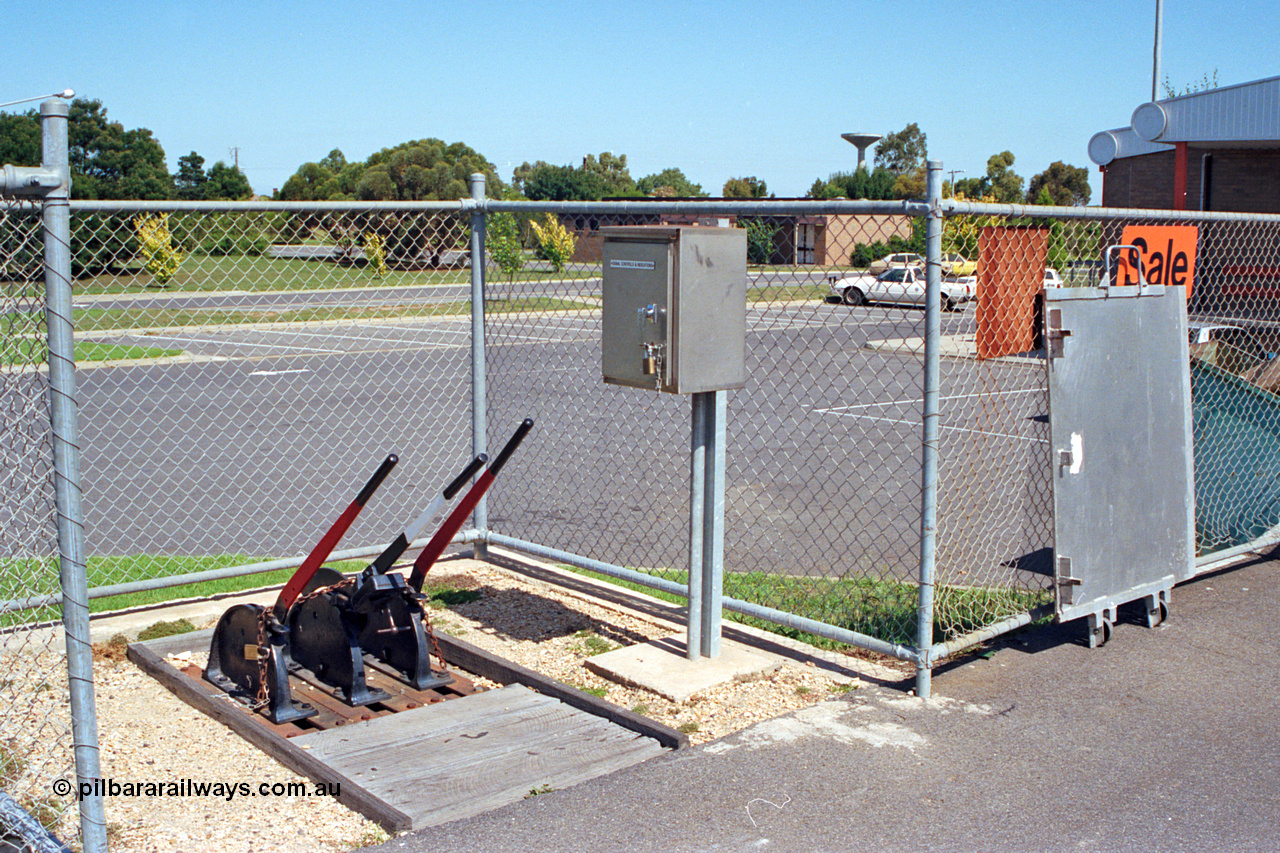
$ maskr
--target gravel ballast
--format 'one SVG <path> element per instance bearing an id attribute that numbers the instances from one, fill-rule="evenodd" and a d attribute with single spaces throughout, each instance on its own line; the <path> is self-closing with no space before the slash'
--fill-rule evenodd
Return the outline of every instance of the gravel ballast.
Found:
<path id="1" fill-rule="evenodd" d="M 859 689 L 861 677 L 896 681 L 906 674 L 900 669 L 731 626 L 738 641 L 759 635 L 759 645 L 778 655 L 779 667 L 753 680 L 721 684 L 677 704 L 648 691 L 609 682 L 583 665 L 594 654 L 679 633 L 683 626 L 682 608 L 522 559 L 503 559 L 503 566 L 455 558 L 438 563 L 428 580 L 436 586 L 471 593 L 449 597 L 458 602 L 432 611 L 435 629 L 686 733 L 693 745 L 705 744 L 761 721 Z M 316 785 L 286 769 L 217 722 L 183 703 L 105 643 L 96 643 L 95 678 L 103 776 L 121 783 L 222 783 L 222 795 L 109 796 L 104 800 L 111 850 L 125 853 L 193 851 L 342 851 L 386 840 L 382 829 L 327 796 L 256 795 L 260 786 L 304 785 L 309 793 Z M 155 611 L 123 620 L 95 620 L 95 638 L 112 629 L 116 621 L 131 640 L 140 626 L 177 617 L 172 612 Z M 204 602 L 203 615 L 188 616 L 197 628 L 212 627 L 227 602 Z M 182 612 L 200 614 L 200 605 L 187 605 Z M 257 598 L 269 602 L 274 593 L 266 592 Z"/>

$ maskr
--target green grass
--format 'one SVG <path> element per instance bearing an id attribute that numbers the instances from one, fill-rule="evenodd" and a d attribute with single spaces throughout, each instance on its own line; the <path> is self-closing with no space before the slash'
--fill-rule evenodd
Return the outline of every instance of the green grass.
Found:
<path id="1" fill-rule="evenodd" d="M 81 330 L 97 332 L 190 326 L 231 325 L 270 323 L 330 322 L 411 317 L 415 318 L 470 315 L 470 301 L 453 301 L 426 305 L 414 303 L 360 307 L 329 306 L 283 310 L 261 309 L 185 309 L 180 307 L 103 309 L 88 308 L 77 312 L 77 325 Z M 577 310 L 593 307 L 577 301 L 552 298 L 537 297 L 511 300 L 497 299 L 486 301 L 485 310 L 489 313 L 544 312 Z"/>
<path id="2" fill-rule="evenodd" d="M 766 606 L 894 643 L 915 646 L 918 593 L 915 584 L 869 578 L 835 579 L 750 573 L 725 573 L 723 591 L 726 596 Z M 936 591 L 934 643 L 975 630 L 1004 617 L 1033 610 L 1051 602 L 1052 593 L 939 586 Z M 204 556 L 141 555 L 87 558 L 89 588 L 161 577 L 168 577 L 258 562 L 265 558 L 239 554 Z M 94 599 L 88 603 L 92 613 L 151 605 L 178 599 L 204 597 L 284 584 L 296 569 L 282 569 L 271 572 Z M 0 566 L 0 578 L 39 578 L 47 592 L 57 591 L 57 562 L 28 561 L 21 565 L 11 560 Z M 760 619 L 727 612 L 725 618 L 826 648 L 844 648 L 841 644 Z M 59 603 L 37 609 L 2 615 L 0 627 L 61 619 Z M 428 585 L 423 589 L 431 600 L 446 607 L 473 601 L 481 595 L 478 591 Z M 567 570 L 675 603 L 686 603 L 683 597 L 565 565 Z M 588 631 L 577 634 L 583 654 L 595 654 L 612 649 L 608 641 Z M 17 599 L 39 594 L 31 584 L 0 586 L 0 600 Z M 330 565 L 343 572 L 360 571 L 368 562 L 360 560 Z M 685 572 L 669 572 L 664 575 L 678 583 L 688 583 Z"/>
<path id="3" fill-rule="evenodd" d="M 433 605 L 441 608 L 445 608 L 472 602 L 482 597 L 482 593 L 472 589 L 459 589 L 450 587 L 441 583 L 424 580 L 422 591 Z"/>
<path id="4" fill-rule="evenodd" d="M 107 361 L 148 359 L 177 356 L 183 352 L 179 349 L 110 344 L 90 341 L 81 341 L 76 343 L 76 363 Z"/>
<path id="5" fill-rule="evenodd" d="M 141 631 L 138 635 L 138 640 L 143 641 L 193 632 L 197 628 L 188 620 L 183 618 L 177 620 L 156 622 Z"/>
<path id="6" fill-rule="evenodd" d="M 573 634 L 574 638 L 581 641 L 575 645 L 576 651 L 584 656 L 594 656 L 614 650 L 616 646 L 597 634 L 589 630 L 583 630 Z"/>
<path id="7" fill-rule="evenodd" d="M 807 284 L 768 286 L 757 288 L 748 288 L 747 293 L 748 302 L 761 303 L 811 300 L 821 302 L 830 292 L 829 286 L 824 282 Z"/>
<path id="8" fill-rule="evenodd" d="M 174 576 L 259 562 L 269 558 L 233 554 L 209 556 L 134 555 L 130 556 L 90 557 L 86 560 L 89 589 L 127 582 Z M 271 572 L 92 599 L 88 602 L 91 614 L 158 604 L 172 600 L 213 596 L 263 587 L 284 585 L 296 569 L 282 569 Z M 9 583 L 0 583 L 0 600 L 18 599 L 46 594 L 58 595 L 58 561 L 52 558 L 46 566 L 31 560 L 22 565 L 10 559 L 0 566 L 0 575 Z M 60 596 L 54 604 L 35 609 L 0 614 L 0 627 L 61 620 Z M 328 564 L 341 571 L 359 571 L 367 565 L 366 560 Z M 15 578 L 27 578 L 26 583 L 18 583 Z"/>
<path id="9" fill-rule="evenodd" d="M 866 578 L 838 579 L 776 575 L 760 572 L 724 574 L 723 595 L 790 613 L 890 642 L 915 647 L 916 641 L 918 590 L 915 584 Z M 1031 610 L 1050 602 L 1052 594 L 981 588 L 939 587 L 936 594 L 934 642 L 984 627 L 997 618 Z M 757 618 L 726 612 L 725 618 L 825 648 L 844 648 L 842 644 Z M 675 603 L 684 604 L 686 598 L 563 564 L 564 569 Z M 686 572 L 666 572 L 663 576 L 678 583 L 687 584 Z"/>
<path id="10" fill-rule="evenodd" d="M 87 558 L 87 572 L 90 589 L 121 583 L 183 575 L 275 559 L 239 554 L 206 556 L 134 555 Z M 147 606 L 180 599 L 207 597 L 272 586 L 281 586 L 292 577 L 296 569 L 290 568 L 257 574 L 93 599 L 89 601 L 90 613 L 97 613 Z M 21 566 L 12 560 L 0 565 L 0 578 L 40 578 L 43 591 L 58 594 L 58 560 L 52 559 L 47 566 L 33 560 Z M 481 595 L 479 591 L 460 589 L 428 580 L 422 590 L 438 606 L 450 606 L 477 600 Z M 0 627 L 61 619 L 60 603 L 36 609 L 3 614 L 0 618 Z M 24 587 L 0 585 L 0 600 L 20 599 L 41 594 L 31 589 L 32 582 Z M 364 570 L 369 561 L 353 560 L 326 564 L 330 568 L 349 573 Z"/>
<path id="11" fill-rule="evenodd" d="M 377 278 L 368 267 L 341 266 L 331 262 L 271 258 L 267 256 L 232 255 L 224 256 L 189 255 L 185 258 L 175 276 L 164 286 L 157 285 L 150 274 L 138 270 L 80 278 L 73 284 L 76 296 L 139 293 L 220 292 L 230 290 L 258 293 L 267 292 L 470 284 L 470 268 L 435 270 L 392 271 Z M 584 279 L 598 276 L 598 269 L 586 268 L 581 270 L 567 269 L 559 273 L 537 270 L 526 270 L 517 274 L 517 280 L 534 282 L 552 279 Z M 496 284 L 507 279 L 496 272 L 488 272 L 487 277 Z"/>
<path id="12" fill-rule="evenodd" d="M 75 344 L 75 359 L 77 363 L 148 359 L 180 355 L 183 350 L 112 344 L 89 341 L 80 341 Z M 48 363 L 47 342 L 40 338 L 7 338 L 0 345 L 0 366 L 10 367 Z"/>

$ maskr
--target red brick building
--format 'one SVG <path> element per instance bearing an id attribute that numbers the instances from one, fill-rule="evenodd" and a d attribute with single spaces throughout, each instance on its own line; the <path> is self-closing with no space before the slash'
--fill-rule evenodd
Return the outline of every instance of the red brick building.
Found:
<path id="1" fill-rule="evenodd" d="M 1119 207 L 1271 213 L 1280 213 L 1280 76 L 1238 85 L 1213 89 L 1140 105 L 1134 112 L 1129 127 L 1100 132 L 1089 141 L 1089 156 L 1103 171 L 1102 206 Z"/>

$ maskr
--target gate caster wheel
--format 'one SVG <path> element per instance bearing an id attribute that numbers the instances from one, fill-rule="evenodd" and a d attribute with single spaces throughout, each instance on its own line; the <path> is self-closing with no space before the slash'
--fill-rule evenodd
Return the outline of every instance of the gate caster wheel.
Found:
<path id="1" fill-rule="evenodd" d="M 1110 611 L 1096 614 L 1089 614 L 1087 628 L 1089 648 L 1097 648 L 1106 644 L 1111 638 L 1113 631 L 1113 620 Z"/>

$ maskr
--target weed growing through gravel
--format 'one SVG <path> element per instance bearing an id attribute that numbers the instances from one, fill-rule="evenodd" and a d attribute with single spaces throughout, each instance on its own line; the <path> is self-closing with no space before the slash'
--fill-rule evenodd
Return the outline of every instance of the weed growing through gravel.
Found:
<path id="1" fill-rule="evenodd" d="M 583 629 L 572 636 L 582 642 L 575 646 L 575 651 L 586 656 L 593 656 L 615 650 L 616 646 L 589 629 Z"/>
<path id="2" fill-rule="evenodd" d="M 128 637 L 121 633 L 117 633 L 104 643 L 92 644 L 92 652 L 95 661 L 107 661 L 120 662 L 127 659 L 127 647 L 129 643 Z"/>
<path id="3" fill-rule="evenodd" d="M 13 786 L 22 775 L 26 768 L 26 763 L 23 758 L 13 753 L 9 747 L 0 743 L 0 788 L 7 790 Z"/>
<path id="4" fill-rule="evenodd" d="M 19 800 L 24 809 L 47 830 L 53 831 L 59 823 L 62 813 L 62 805 L 56 798 L 45 796 L 31 799 L 23 798 Z"/>
<path id="5" fill-rule="evenodd" d="M 159 621 L 144 629 L 138 634 L 138 640 L 143 641 L 193 632 L 196 628 L 189 620 L 182 618 L 174 621 Z"/>
<path id="6" fill-rule="evenodd" d="M 441 607 L 449 607 L 469 603 L 482 598 L 482 593 L 476 590 L 447 588 L 439 588 L 429 593 L 429 600 L 434 604 L 438 603 Z"/>
<path id="7" fill-rule="evenodd" d="M 391 836 L 379 826 L 374 825 L 365 828 L 364 832 L 354 845 L 356 848 L 367 847 L 378 845 L 390 840 Z"/>

